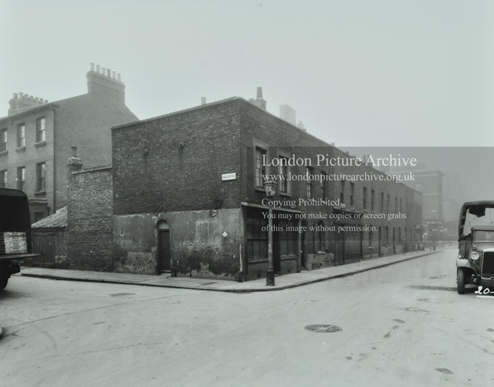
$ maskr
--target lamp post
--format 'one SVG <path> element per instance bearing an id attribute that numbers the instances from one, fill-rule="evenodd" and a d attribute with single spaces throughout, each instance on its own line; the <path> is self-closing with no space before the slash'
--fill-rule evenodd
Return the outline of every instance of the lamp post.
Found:
<path id="1" fill-rule="evenodd" d="M 273 215 L 273 206 L 272 201 L 269 201 L 268 232 L 268 267 L 266 277 L 266 286 L 274 286 L 275 284 L 274 268 L 273 261 L 273 233 L 272 231 L 273 223 L 272 219 Z M 277 186 L 278 185 L 276 181 L 271 179 L 267 179 L 269 180 L 264 181 L 264 187 L 267 198 L 273 198 L 276 192 Z"/>

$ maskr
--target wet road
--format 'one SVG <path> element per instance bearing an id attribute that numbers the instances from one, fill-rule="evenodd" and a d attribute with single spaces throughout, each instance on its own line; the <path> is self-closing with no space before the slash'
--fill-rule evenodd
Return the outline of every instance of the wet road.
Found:
<path id="1" fill-rule="evenodd" d="M 56 281 L 15 276 L 0 297 L 0 326 L 6 328 L 5 336 L 0 342 L 0 386 L 298 386 L 494 386 L 494 297 L 479 298 L 472 291 L 460 297 L 455 290 L 455 249 L 429 256 L 349 277 L 278 292 L 237 294 L 102 284 Z M 312 332 L 303 328 L 313 324 L 333 324 L 343 329 L 333 333 Z"/>

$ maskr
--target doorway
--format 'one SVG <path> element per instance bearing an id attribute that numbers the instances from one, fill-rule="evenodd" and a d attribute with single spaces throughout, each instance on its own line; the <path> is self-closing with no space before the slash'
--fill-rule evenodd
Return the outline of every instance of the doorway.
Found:
<path id="1" fill-rule="evenodd" d="M 305 231 L 307 228 L 307 223 L 304 219 L 301 224 L 302 224 L 302 230 L 304 230 L 301 234 L 301 261 L 300 268 L 301 270 L 306 269 L 306 259 L 307 255 L 306 238 L 307 232 Z"/>
<path id="2" fill-rule="evenodd" d="M 382 239 L 382 233 L 381 226 L 379 226 L 378 233 L 378 256 L 381 257 L 382 255 L 381 249 Z"/>
<path id="3" fill-rule="evenodd" d="M 167 272 L 171 271 L 171 266 L 170 243 L 170 232 L 169 227 L 166 221 L 162 221 L 158 223 L 158 242 L 157 273 L 158 275 L 163 272 Z"/>

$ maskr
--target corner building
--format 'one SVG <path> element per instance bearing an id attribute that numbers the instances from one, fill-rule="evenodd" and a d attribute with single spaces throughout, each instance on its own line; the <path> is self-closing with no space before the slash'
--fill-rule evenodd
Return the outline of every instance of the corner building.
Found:
<path id="1" fill-rule="evenodd" d="M 232 279 L 240 281 L 264 277 L 267 269 L 268 234 L 263 227 L 267 225 L 267 207 L 261 202 L 266 198 L 260 174 L 305 175 L 381 173 L 370 167 L 334 167 L 316 166 L 316 154 L 326 154 L 330 157 L 352 157 L 292 124 L 265 111 L 266 103 L 258 92 L 258 99 L 249 101 L 237 97 L 117 127 L 112 128 L 113 244 L 113 269 L 117 271 L 152 273 L 170 270 L 180 276 Z M 420 235 L 416 231 L 421 222 L 421 195 L 402 184 L 391 181 L 325 181 L 290 181 L 279 186 L 274 200 L 294 200 L 298 205 L 276 207 L 274 225 L 284 230 L 273 234 L 274 265 L 276 273 L 285 274 L 354 262 L 359 260 L 417 249 L 420 245 Z M 259 161 L 264 154 L 267 159 L 291 157 L 311 158 L 313 166 L 263 167 Z M 341 200 L 338 206 L 299 206 L 297 201 L 302 198 Z M 364 219 L 364 214 L 393 213 L 400 211 L 407 214 L 406 220 Z M 323 217 L 336 214 L 351 214 L 350 220 L 336 220 Z M 307 227 L 306 231 L 287 231 L 288 227 Z M 357 226 L 373 226 L 371 231 L 360 231 Z M 346 228 L 343 232 L 332 231 L 330 226 Z"/>

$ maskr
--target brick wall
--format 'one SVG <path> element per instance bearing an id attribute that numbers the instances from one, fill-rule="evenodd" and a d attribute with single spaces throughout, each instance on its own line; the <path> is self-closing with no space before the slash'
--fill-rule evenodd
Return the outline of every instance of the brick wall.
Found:
<path id="1" fill-rule="evenodd" d="M 113 271 L 112 249 L 113 245 L 113 228 L 112 169 L 108 167 L 102 167 L 73 173 L 69 187 L 68 224 L 68 244 L 67 251 L 70 268 L 88 270 Z"/>
<path id="2" fill-rule="evenodd" d="M 167 211 L 202 210 L 209 210 L 220 205 L 224 208 L 238 208 L 240 204 L 240 182 L 245 179 L 241 175 L 240 147 L 239 100 L 232 100 L 226 103 L 217 103 L 140 122 L 133 125 L 113 129 L 114 204 L 115 215 L 146 213 L 156 213 L 163 204 Z M 237 180 L 221 181 L 221 174 L 237 172 Z"/>

